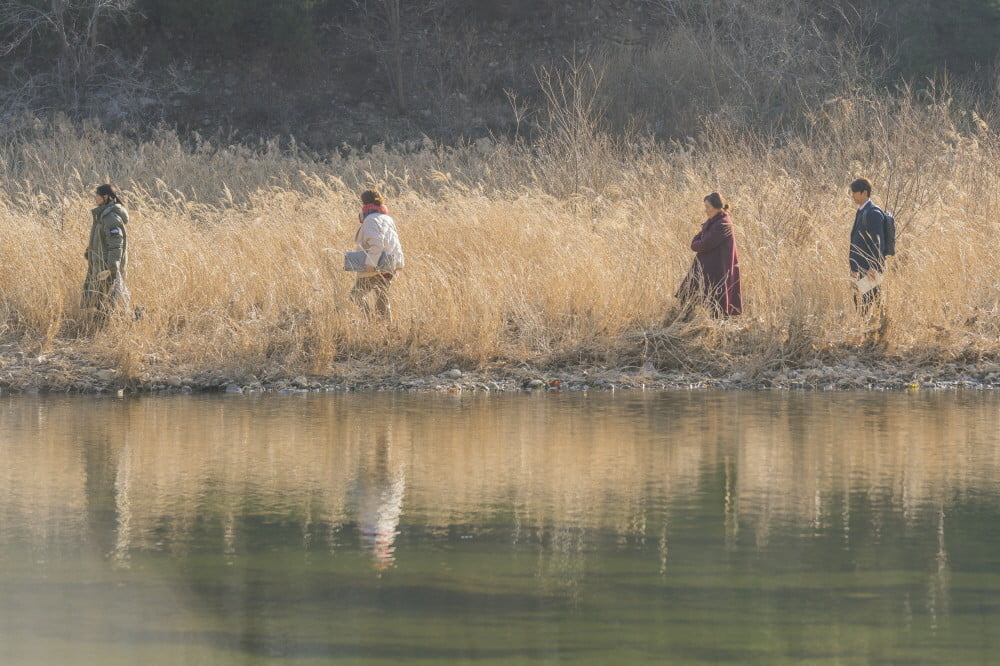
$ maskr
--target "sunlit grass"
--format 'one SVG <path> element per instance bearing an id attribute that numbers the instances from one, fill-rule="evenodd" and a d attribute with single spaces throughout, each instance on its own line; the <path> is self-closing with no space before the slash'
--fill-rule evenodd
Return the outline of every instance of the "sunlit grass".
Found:
<path id="1" fill-rule="evenodd" d="M 640 364 L 704 371 L 761 370 L 818 358 L 830 363 L 860 356 L 926 363 L 995 357 L 1000 346 L 998 222 L 994 213 L 1000 205 L 1000 143 L 994 130 L 943 102 L 918 103 L 908 98 L 894 102 L 838 101 L 816 113 L 813 135 L 775 140 L 716 126 L 683 147 L 601 138 L 584 118 L 584 143 L 572 145 L 544 140 L 534 145 L 484 141 L 461 147 L 349 152 L 324 160 L 272 143 L 251 148 L 198 139 L 188 146 L 166 131 L 141 141 L 58 125 L 0 147 L 0 174 L 6 198 L 0 208 L 0 332 L 33 353 L 73 350 L 115 365 L 128 377 L 209 369 L 259 379 L 354 372 L 369 366 L 383 372 L 434 372 L 454 364 L 483 369 L 499 365 Z M 90 222 L 88 192 L 105 180 L 120 184 L 131 212 L 129 283 L 135 302 L 146 308 L 141 322 L 119 322 L 94 336 L 83 333 L 78 305 Z M 702 196 L 716 190 L 731 200 L 743 268 L 746 316 L 727 322 L 675 322 L 673 294 L 693 258 L 688 246 L 702 219 Z M 388 328 L 365 321 L 347 298 L 354 276 L 341 271 L 341 252 L 352 248 L 357 221 L 357 192 L 368 185 L 385 190 L 407 254 L 407 267 L 391 290 L 396 321 Z M 875 197 L 899 213 L 898 255 L 888 279 L 886 322 L 865 322 L 854 313 L 847 273 L 847 240 L 854 212 L 846 185 L 861 174 L 876 181 Z"/>

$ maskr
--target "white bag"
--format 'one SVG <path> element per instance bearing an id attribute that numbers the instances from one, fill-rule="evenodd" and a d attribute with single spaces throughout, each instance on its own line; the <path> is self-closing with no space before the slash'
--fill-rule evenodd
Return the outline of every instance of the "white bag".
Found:
<path id="1" fill-rule="evenodd" d="M 877 271 L 874 271 L 874 277 L 870 277 L 866 274 L 862 278 L 854 280 L 853 285 L 861 295 L 864 295 L 882 284 L 883 280 L 883 274 Z"/>

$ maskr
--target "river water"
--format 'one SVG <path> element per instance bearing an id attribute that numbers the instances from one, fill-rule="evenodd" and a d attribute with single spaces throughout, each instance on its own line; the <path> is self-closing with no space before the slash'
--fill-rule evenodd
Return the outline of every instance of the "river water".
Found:
<path id="1" fill-rule="evenodd" d="M 0 664 L 397 664 L 992 664 L 1000 661 L 1000 395 L 985 393 L 666 393 L 642 394 L 455 396 L 384 394 L 88 398 L 14 397 L 0 402 Z"/>

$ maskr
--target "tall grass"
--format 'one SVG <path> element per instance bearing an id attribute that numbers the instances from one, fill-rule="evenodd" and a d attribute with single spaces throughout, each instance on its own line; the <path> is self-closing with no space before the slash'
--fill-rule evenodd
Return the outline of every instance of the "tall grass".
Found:
<path id="1" fill-rule="evenodd" d="M 581 125 L 534 144 L 485 141 L 449 148 L 430 145 L 352 151 L 320 159 L 285 144 L 229 145 L 221 138 L 184 141 L 165 129 L 143 140 L 65 124 L 49 126 L 0 147 L 0 332 L 30 352 L 75 353 L 119 368 L 130 378 L 205 370 L 263 380 L 302 374 L 433 372 L 452 365 L 486 369 L 500 365 L 637 364 L 649 359 L 660 366 L 718 372 L 794 365 L 817 357 L 829 362 L 857 355 L 917 362 L 996 357 L 1000 351 L 1000 138 L 979 117 L 956 107 L 943 95 L 921 97 L 904 91 L 901 95 L 839 98 L 813 110 L 803 135 L 770 137 L 716 124 L 688 143 L 661 146 L 645 140 L 609 140 L 587 113 L 563 120 Z M 131 212 L 129 281 L 134 300 L 146 309 L 141 322 L 116 322 L 96 335 L 83 334 L 79 306 L 92 186 L 107 180 L 122 186 Z M 673 320 L 673 292 L 693 259 L 688 245 L 702 220 L 702 196 L 716 189 L 731 200 L 743 268 L 746 315 L 728 322 Z M 407 267 L 390 291 L 396 319 L 389 328 L 366 321 L 347 299 L 353 276 L 340 270 L 341 251 L 351 248 L 357 223 L 357 192 L 370 185 L 386 191 L 407 253 Z M 854 211 L 846 185 L 861 174 L 875 180 L 875 197 L 899 214 L 898 256 L 888 277 L 886 321 L 867 322 L 854 313 L 847 275 L 847 240 Z"/>

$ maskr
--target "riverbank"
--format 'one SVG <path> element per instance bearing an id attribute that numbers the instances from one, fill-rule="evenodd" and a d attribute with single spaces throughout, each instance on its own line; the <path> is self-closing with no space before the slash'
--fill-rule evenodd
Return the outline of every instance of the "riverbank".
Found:
<path id="1" fill-rule="evenodd" d="M 561 392 L 639 390 L 927 390 L 1000 390 L 1000 361 L 952 362 L 935 365 L 851 358 L 829 365 L 816 358 L 798 367 L 714 373 L 655 369 L 649 362 L 643 366 L 608 367 L 592 365 L 535 368 L 525 365 L 474 370 L 451 369 L 435 374 L 397 372 L 385 367 L 345 367 L 331 374 L 286 376 L 214 370 L 193 371 L 145 371 L 129 379 L 117 368 L 100 367 L 83 355 L 72 352 L 30 355 L 8 347 L 0 352 L 0 394 L 181 394 L 215 392 L 231 394 L 328 392 L 335 391 L 382 391 L 464 393 Z"/>

